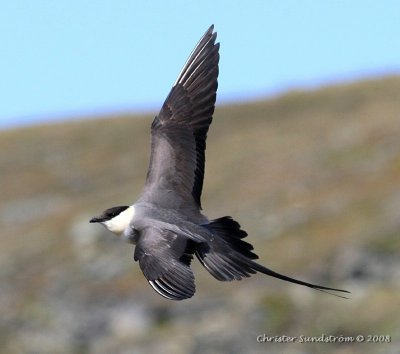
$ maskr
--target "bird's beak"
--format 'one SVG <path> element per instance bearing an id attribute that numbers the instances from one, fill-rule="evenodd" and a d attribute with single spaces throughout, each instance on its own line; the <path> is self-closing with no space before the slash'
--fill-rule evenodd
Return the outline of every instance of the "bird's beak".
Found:
<path id="1" fill-rule="evenodd" d="M 89 222 L 92 223 L 97 223 L 102 221 L 102 219 L 98 217 L 95 217 L 91 218 Z"/>

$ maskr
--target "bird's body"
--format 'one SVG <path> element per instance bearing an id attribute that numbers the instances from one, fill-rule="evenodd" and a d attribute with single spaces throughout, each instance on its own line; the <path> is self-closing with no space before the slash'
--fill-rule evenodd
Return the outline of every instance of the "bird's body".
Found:
<path id="1" fill-rule="evenodd" d="M 139 262 L 140 267 L 152 287 L 160 294 L 168 299 L 179 300 L 190 298 L 195 292 L 194 277 L 190 265 L 195 254 L 204 267 L 217 279 L 222 281 L 239 280 L 257 272 L 261 272 L 281 279 L 320 290 L 345 291 L 311 284 L 276 273 L 253 261 L 258 258 L 250 244 L 243 240 L 248 234 L 230 217 L 226 217 L 210 220 L 201 212 L 201 203 L 200 199 L 203 185 L 206 137 L 212 118 L 216 98 L 219 54 L 219 43 L 215 43 L 216 35 L 211 26 L 196 46 L 178 77 L 159 114 L 153 121 L 151 129 L 151 156 L 145 186 L 139 200 L 131 206 L 112 207 L 90 221 L 101 223 L 111 231 L 135 245 L 134 259 Z"/>

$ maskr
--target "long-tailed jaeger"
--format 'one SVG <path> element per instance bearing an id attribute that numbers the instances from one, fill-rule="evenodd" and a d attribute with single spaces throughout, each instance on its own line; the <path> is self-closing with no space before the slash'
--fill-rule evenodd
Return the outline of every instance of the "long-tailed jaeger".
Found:
<path id="1" fill-rule="evenodd" d="M 174 84 L 159 113 L 151 124 L 151 156 L 144 189 L 138 201 L 130 206 L 117 206 L 106 210 L 99 216 L 91 218 L 90 222 L 102 224 L 109 230 L 135 245 L 134 260 L 139 262 L 140 268 L 150 284 L 160 295 L 173 300 L 182 300 L 192 297 L 195 292 L 194 276 L 190 266 L 194 254 L 212 276 L 221 281 L 239 280 L 259 272 L 287 281 L 323 291 L 344 292 L 348 291 L 312 284 L 277 273 L 255 262 L 258 257 L 253 251 L 252 245 L 244 240 L 247 234 L 234 219 L 228 216 L 210 220 L 201 212 L 201 197 L 205 164 L 205 150 L 207 133 L 212 120 L 216 98 L 219 56 L 219 43 L 215 43 L 217 35 L 212 25 L 202 37 L 192 52 Z"/>

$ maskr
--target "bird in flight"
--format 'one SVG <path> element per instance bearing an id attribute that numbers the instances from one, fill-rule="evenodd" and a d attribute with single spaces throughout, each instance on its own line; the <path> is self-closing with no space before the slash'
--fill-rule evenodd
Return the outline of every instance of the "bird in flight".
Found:
<path id="1" fill-rule="evenodd" d="M 207 133 L 213 117 L 218 83 L 219 43 L 216 43 L 216 34 L 212 25 L 202 37 L 190 55 L 159 112 L 151 124 L 151 156 L 144 189 L 137 202 L 130 206 L 118 206 L 107 209 L 99 216 L 91 218 L 90 223 L 100 223 L 112 232 L 135 245 L 134 257 L 148 281 L 155 291 L 164 297 L 173 300 L 180 300 L 191 298 L 195 292 L 194 276 L 190 266 L 195 255 L 208 272 L 219 281 L 229 281 L 242 279 L 258 272 L 287 281 L 323 291 L 342 292 L 347 293 L 348 291 L 312 284 L 277 273 L 255 262 L 258 257 L 253 251 L 253 246 L 244 240 L 247 234 L 234 219 L 228 216 L 210 220 L 201 212 L 201 200 L 205 163 L 205 153 Z"/>

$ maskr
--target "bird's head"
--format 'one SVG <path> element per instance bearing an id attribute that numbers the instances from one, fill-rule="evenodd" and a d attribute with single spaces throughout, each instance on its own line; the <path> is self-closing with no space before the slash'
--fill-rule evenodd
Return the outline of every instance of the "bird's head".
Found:
<path id="1" fill-rule="evenodd" d="M 105 210 L 98 216 L 91 218 L 89 222 L 92 223 L 99 223 L 106 227 L 110 231 L 117 235 L 121 235 L 124 231 L 129 225 L 134 214 L 134 206 L 117 206 Z"/>

